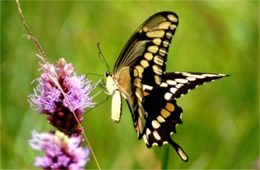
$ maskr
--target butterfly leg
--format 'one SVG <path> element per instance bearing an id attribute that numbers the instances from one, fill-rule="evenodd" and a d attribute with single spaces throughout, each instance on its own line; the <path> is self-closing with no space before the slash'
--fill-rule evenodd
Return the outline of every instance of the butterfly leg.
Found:
<path id="1" fill-rule="evenodd" d="M 92 108 L 88 109 L 89 110 L 85 112 L 87 113 L 93 109 L 98 107 L 99 106 L 103 104 L 107 101 L 108 101 L 108 100 L 110 96 L 109 95 L 105 98 L 106 99 L 97 104 Z M 103 92 L 105 91 L 100 91 Z M 98 94 L 100 93 L 99 91 Z"/>

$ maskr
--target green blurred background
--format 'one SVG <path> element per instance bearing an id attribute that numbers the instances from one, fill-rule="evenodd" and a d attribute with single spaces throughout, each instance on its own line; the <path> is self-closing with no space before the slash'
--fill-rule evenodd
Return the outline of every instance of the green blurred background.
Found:
<path id="1" fill-rule="evenodd" d="M 163 168 L 199 168 L 223 168 L 227 169 L 238 168 L 250 169 L 259 167 L 260 163 L 259 150 L 259 1 L 253 1 L 130 1 L 22 1 L 21 5 L 27 22 L 44 49 L 50 62 L 54 62 L 61 57 L 74 64 L 79 74 L 94 73 L 103 74 L 108 70 L 98 57 L 97 42 L 101 42 L 101 49 L 112 69 L 119 54 L 128 39 L 139 25 L 150 16 L 159 11 L 173 11 L 178 14 L 180 22 L 170 49 L 167 65 L 167 71 L 188 71 L 226 73 L 232 76 L 202 86 L 177 101 L 184 111 L 183 118 L 184 124 L 177 127 L 177 133 L 171 137 L 184 148 L 190 159 L 188 163 L 182 162 L 173 149 L 168 146 L 158 147 L 147 149 L 143 141 L 139 141 L 134 130 L 130 113 L 125 102 L 121 121 L 118 125 L 110 119 L 110 100 L 101 106 L 85 114 L 84 128 L 102 168 L 110 169 L 121 168 L 131 169 L 136 168 L 144 169 Z M 43 155 L 29 148 L 28 141 L 31 137 L 31 130 L 35 129 L 41 132 L 54 129 L 47 123 L 45 115 L 41 115 L 30 108 L 27 98 L 36 84 L 30 84 L 40 75 L 38 59 L 34 54 L 39 53 L 31 41 L 22 36 L 27 34 L 20 20 L 15 1 L 1 1 L 1 8 L 1 139 L 1 169 L 34 168 L 33 164 L 35 156 Z M 98 103 L 107 98 L 104 93 L 93 99 Z M 92 157 L 86 168 L 97 168 Z M 100 77 L 90 76 L 94 84 Z"/>

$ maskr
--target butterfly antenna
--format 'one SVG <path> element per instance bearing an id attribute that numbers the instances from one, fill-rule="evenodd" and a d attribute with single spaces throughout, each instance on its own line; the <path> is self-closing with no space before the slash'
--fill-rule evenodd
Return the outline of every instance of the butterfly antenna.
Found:
<path id="1" fill-rule="evenodd" d="M 101 60 L 106 66 L 108 71 L 110 72 L 109 66 L 102 52 L 101 51 L 100 46 L 100 42 L 97 43 L 98 52 L 99 50 L 98 55 Z"/>
<path id="2" fill-rule="evenodd" d="M 93 73 L 86 73 L 86 77 L 88 77 L 88 75 L 93 75 L 97 76 L 104 77 L 104 75 Z"/>

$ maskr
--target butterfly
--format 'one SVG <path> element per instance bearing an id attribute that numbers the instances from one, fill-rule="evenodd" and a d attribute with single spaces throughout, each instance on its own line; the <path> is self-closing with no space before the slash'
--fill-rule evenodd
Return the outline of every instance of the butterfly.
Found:
<path id="1" fill-rule="evenodd" d="M 178 25 L 179 19 L 175 13 L 171 12 L 159 12 L 147 19 L 136 31 L 128 41 L 117 60 L 114 67 L 113 73 L 107 72 L 105 76 L 106 78 L 106 88 L 108 92 L 112 96 L 111 117 L 115 122 L 119 122 L 122 112 L 122 97 L 126 99 L 131 113 L 134 127 L 138 135 L 138 139 L 143 139 L 149 149 L 154 145 L 161 146 L 168 143 L 172 146 L 183 161 L 188 161 L 188 156 L 180 146 L 171 139 L 171 135 L 176 132 L 176 124 L 182 124 L 181 116 L 182 114 L 182 108 L 176 104 L 176 99 L 187 93 L 199 85 L 227 76 L 224 74 L 198 73 L 190 72 L 165 72 L 168 50 Z"/>

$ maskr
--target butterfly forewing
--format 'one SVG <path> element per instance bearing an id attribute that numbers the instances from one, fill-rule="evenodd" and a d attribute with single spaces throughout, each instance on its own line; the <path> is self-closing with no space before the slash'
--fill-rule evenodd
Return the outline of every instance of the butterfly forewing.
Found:
<path id="1" fill-rule="evenodd" d="M 154 86 L 158 86 L 160 84 L 165 72 L 165 66 L 167 58 L 168 49 L 175 31 L 178 24 L 178 18 L 176 14 L 171 12 L 163 12 L 155 14 L 151 17 L 141 25 L 130 39 L 122 52 L 115 65 L 114 72 L 118 72 L 126 66 L 130 66 L 130 73 L 132 88 L 132 96 L 128 98 L 129 106 L 132 111 L 135 129 L 137 130 L 138 136 L 142 136 L 146 127 L 148 113 L 143 107 L 143 102 L 145 95 L 148 95 L 149 91 L 153 89 Z"/>
<path id="2" fill-rule="evenodd" d="M 175 31 L 178 24 L 178 17 L 175 13 L 169 12 L 163 12 L 155 14 L 148 19 L 138 28 L 134 34 L 129 40 L 124 49 L 120 55 L 116 63 L 114 68 L 114 72 L 118 72 L 122 67 L 126 66 L 133 66 L 132 68 L 136 73 L 138 77 L 142 79 L 142 84 L 146 84 L 152 86 L 160 84 L 161 78 L 165 70 L 165 63 L 167 59 L 167 55 L 170 44 Z"/>

